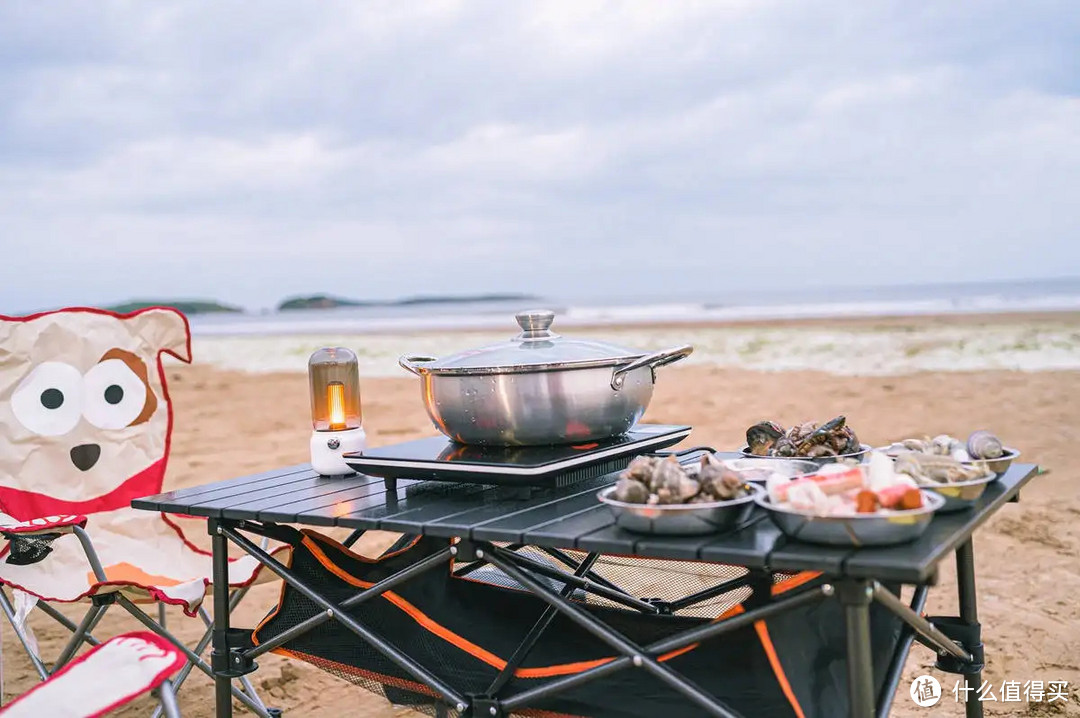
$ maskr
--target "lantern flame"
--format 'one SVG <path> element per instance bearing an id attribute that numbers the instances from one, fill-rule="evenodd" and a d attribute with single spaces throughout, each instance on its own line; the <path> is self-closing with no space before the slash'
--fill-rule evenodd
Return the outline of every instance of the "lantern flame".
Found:
<path id="1" fill-rule="evenodd" d="M 346 430 L 344 386 L 342 382 L 330 382 L 327 386 L 327 403 L 329 410 L 329 430 L 333 431 Z"/>

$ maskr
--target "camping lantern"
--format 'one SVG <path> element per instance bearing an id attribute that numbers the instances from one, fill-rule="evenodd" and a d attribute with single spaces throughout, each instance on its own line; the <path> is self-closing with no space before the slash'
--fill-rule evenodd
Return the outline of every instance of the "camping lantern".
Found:
<path id="1" fill-rule="evenodd" d="M 353 473 L 343 458 L 344 453 L 362 451 L 366 444 L 366 437 L 363 429 L 357 357 L 351 350 L 341 347 L 321 348 L 312 354 L 308 363 L 313 432 L 310 443 L 312 467 L 321 475 L 334 476 Z"/>

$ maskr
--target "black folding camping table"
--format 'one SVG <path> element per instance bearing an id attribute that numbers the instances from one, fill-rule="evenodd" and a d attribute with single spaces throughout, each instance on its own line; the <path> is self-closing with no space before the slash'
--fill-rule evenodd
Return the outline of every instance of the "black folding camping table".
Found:
<path id="1" fill-rule="evenodd" d="M 439 698 L 441 706 L 462 715 L 508 715 L 546 697 L 618 670 L 640 670 L 659 680 L 709 716 L 739 715 L 656 658 L 663 652 L 698 643 L 813 601 L 839 601 L 846 633 L 847 690 L 852 717 L 887 716 L 914 639 L 938 653 L 937 668 L 963 676 L 974 687 L 980 686 L 983 655 L 977 612 L 972 533 L 1006 503 L 1017 500 L 1021 487 L 1039 472 L 1033 464 L 1014 464 L 998 481 L 992 482 L 973 509 L 935 516 L 924 536 L 911 543 L 894 547 L 850 549 L 823 547 L 787 540 L 766 517 L 758 516 L 729 534 L 697 537 L 641 536 L 616 527 L 611 512 L 596 499 L 598 489 L 615 481 L 610 475 L 524 495 L 485 485 L 383 479 L 369 476 L 321 477 L 305 464 L 138 499 L 131 504 L 140 509 L 208 517 L 213 549 L 215 626 L 211 662 L 215 672 L 217 716 L 232 716 L 230 680 L 254 669 L 253 659 L 312 626 L 331 621 L 360 638 Z M 448 684 L 347 610 L 456 558 L 495 568 L 547 604 L 548 610 L 517 652 L 525 654 L 555 613 L 608 645 L 618 658 L 604 665 L 513 694 L 469 695 Z M 752 576 L 805 571 L 820 572 L 825 580 L 758 604 L 730 620 L 709 623 L 648 646 L 635 643 L 580 608 L 569 596 L 572 590 L 592 591 L 628 605 L 643 604 L 639 597 L 623 596 L 588 570 L 599 555 L 684 560 L 746 567 Z M 448 539 L 446 548 L 336 603 L 319 593 L 245 535 L 277 537 L 283 524 L 381 530 Z M 236 637 L 243 632 L 229 626 L 227 553 L 230 542 L 261 562 L 324 611 L 278 637 L 254 647 Z M 871 652 L 870 606 L 902 619 L 903 630 L 879 691 L 875 689 Z M 929 586 L 935 584 L 939 565 L 950 554 L 956 555 L 958 615 L 927 618 L 922 613 Z M 535 547 L 564 562 L 565 572 L 515 551 L 522 546 Z M 909 602 L 883 584 L 914 586 Z M 970 699 L 965 706 L 968 717 L 982 715 L 981 702 Z"/>

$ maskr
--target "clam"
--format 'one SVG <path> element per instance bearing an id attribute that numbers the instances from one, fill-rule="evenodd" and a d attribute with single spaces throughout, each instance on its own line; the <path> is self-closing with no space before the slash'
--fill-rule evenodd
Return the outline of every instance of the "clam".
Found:
<path id="1" fill-rule="evenodd" d="M 1001 457 L 1004 453 L 1004 448 L 1002 443 L 998 437 L 986 430 L 980 430 L 972 433 L 967 441 L 967 452 L 972 459 L 996 459 Z"/>
<path id="2" fill-rule="evenodd" d="M 906 474 L 922 484 L 949 483 L 968 481 L 986 477 L 992 474 L 984 463 L 966 465 L 949 456 L 924 453 L 907 452 L 899 455 L 896 459 L 894 467 L 895 472 Z"/>

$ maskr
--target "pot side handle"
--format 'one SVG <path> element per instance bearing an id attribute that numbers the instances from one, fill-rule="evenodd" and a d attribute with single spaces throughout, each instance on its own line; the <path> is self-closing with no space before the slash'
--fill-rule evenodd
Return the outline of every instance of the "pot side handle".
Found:
<path id="1" fill-rule="evenodd" d="M 438 358 L 432 356 L 407 354 L 399 357 L 398 362 L 401 367 L 418 376 L 422 376 L 425 372 L 424 367 L 419 365 L 436 361 Z"/>
<path id="2" fill-rule="evenodd" d="M 693 349 L 692 345 L 684 345 L 674 348 L 660 351 L 646 355 L 628 364 L 616 368 L 613 373 L 611 383 L 613 389 L 618 390 L 622 387 L 627 373 L 645 366 L 649 366 L 654 370 L 659 367 L 679 361 L 692 353 Z"/>

